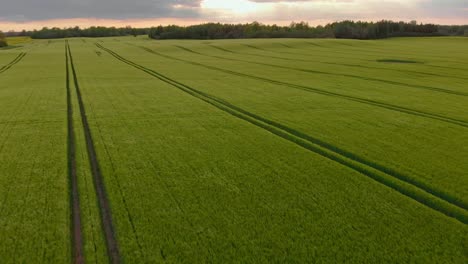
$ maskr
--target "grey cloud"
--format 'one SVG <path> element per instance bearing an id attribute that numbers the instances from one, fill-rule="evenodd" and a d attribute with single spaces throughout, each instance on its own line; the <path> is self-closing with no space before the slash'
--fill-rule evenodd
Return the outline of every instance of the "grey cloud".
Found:
<path id="1" fill-rule="evenodd" d="M 303 2 L 335 2 L 339 3 L 346 2 L 353 2 L 356 0 L 250 0 L 251 2 L 264 3 L 274 3 L 287 2 L 291 3 L 298 2 L 298 3 Z"/>
<path id="2" fill-rule="evenodd" d="M 74 18 L 110 18 L 117 19 L 140 18 L 177 17 L 198 17 L 198 12 L 197 7 L 199 7 L 201 0 L 139 0 L 135 1 L 121 0 L 42 0 L 15 0 L 13 1 L 4 1 L 7 3 L 2 3 L 0 10 L 0 19 L 6 20 L 21 21 L 49 19 Z M 173 8 L 176 4 L 180 8 Z"/>
<path id="3" fill-rule="evenodd" d="M 0 20 L 21 22 L 22 21 L 73 18 L 108 18 L 112 19 L 165 18 L 208 18 L 213 21 L 222 19 L 215 11 L 210 13 L 202 11 L 200 7 L 201 0 L 137 0 L 133 1 L 127 0 L 1 0 Z M 419 4 L 415 7 L 408 8 L 394 0 L 390 1 L 364 0 L 249 0 L 258 3 L 278 3 L 282 2 L 311 3 L 327 2 L 332 3 L 355 3 L 356 7 L 362 5 L 366 8 L 356 8 L 352 5 L 348 8 L 327 6 L 327 9 L 304 9 L 297 7 L 290 9 L 279 4 L 278 9 L 268 14 L 261 14 L 265 17 L 252 17 L 252 20 L 260 20 L 270 18 L 281 20 L 288 19 L 296 19 L 301 16 L 305 19 L 316 19 L 320 18 L 336 20 L 341 19 L 351 19 L 371 17 L 379 17 L 392 20 L 392 16 L 416 17 L 448 18 L 457 18 L 468 19 L 468 0 L 407 0 Z M 233 22 L 239 18 L 232 17 Z"/>
<path id="4" fill-rule="evenodd" d="M 433 0 L 431 1 L 423 2 L 421 5 L 422 10 L 427 14 L 431 16 L 450 18 L 456 18 L 456 17 L 468 19 L 468 0 Z"/>

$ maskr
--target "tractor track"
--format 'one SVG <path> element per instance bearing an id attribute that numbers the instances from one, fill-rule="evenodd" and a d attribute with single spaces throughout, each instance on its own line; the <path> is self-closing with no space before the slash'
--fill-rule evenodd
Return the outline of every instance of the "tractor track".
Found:
<path id="1" fill-rule="evenodd" d="M 0 68 L 0 74 L 5 72 L 18 63 L 25 57 L 27 53 L 23 52 L 19 54 L 14 60 Z"/>
<path id="2" fill-rule="evenodd" d="M 348 58 L 353 59 L 359 60 L 364 62 L 368 61 L 375 62 L 375 60 L 365 60 L 355 56 L 353 53 L 342 51 L 342 52 L 334 50 L 329 47 L 324 46 L 314 43 L 305 41 L 303 43 L 317 47 L 325 48 L 327 52 L 332 52 L 336 54 L 348 55 Z M 406 72 L 412 72 L 427 75 L 437 76 L 442 77 L 462 79 L 468 79 L 463 77 L 453 76 L 441 75 L 437 74 L 421 72 L 417 71 L 411 71 L 401 70 L 386 68 L 381 68 L 384 69 L 393 70 L 397 71 Z M 308 53 L 304 54 L 294 52 L 280 51 L 273 50 L 269 49 L 263 49 L 271 53 L 278 53 L 296 55 L 317 56 L 316 54 L 312 54 Z M 447 68 L 458 70 L 463 70 L 465 69 L 453 67 L 449 67 Z M 302 51 L 302 49 L 295 47 L 289 47 L 292 49 Z M 423 65 L 429 67 L 433 67 L 434 65 L 424 63 Z M 330 59 L 331 57 L 321 55 L 322 58 Z M 368 52 L 367 51 L 358 50 L 358 52 Z M 379 50 L 377 51 L 381 53 L 385 51 Z M 441 59 L 436 57 L 431 57 L 435 59 Z M 451 63 L 456 61 L 445 61 Z M 307 49 L 306 51 L 312 51 Z M 405 56 L 409 56 L 407 53 Z M 281 44 L 280 42 L 276 44 Z"/>
<path id="3" fill-rule="evenodd" d="M 450 76 L 433 73 L 422 72 L 418 71 L 410 70 L 403 70 L 388 68 L 382 67 L 368 66 L 356 64 L 343 63 L 323 62 L 322 63 L 324 64 L 341 66 L 348 67 L 358 68 L 374 70 L 384 70 L 397 72 L 404 73 L 408 73 L 420 75 L 431 76 L 445 78 L 457 79 L 464 80 L 468 80 L 468 78 L 461 77 L 455 76 Z"/>
<path id="4" fill-rule="evenodd" d="M 81 92 L 70 46 L 68 43 L 66 44 L 70 61 L 71 71 L 76 91 L 85 138 L 87 151 L 94 183 L 96 194 L 101 215 L 101 222 L 106 244 L 108 257 L 110 263 L 121 263 L 120 253 L 115 234 L 115 229 L 113 223 L 111 209 L 100 168 L 95 147 L 84 104 Z"/>
<path id="5" fill-rule="evenodd" d="M 461 92 L 447 89 L 429 86 L 413 84 L 409 84 L 401 82 L 388 80 L 362 76 L 351 74 L 339 73 L 335 73 L 324 71 L 308 69 L 299 68 L 266 63 L 249 61 L 244 61 L 253 64 L 274 67 L 282 69 L 291 70 L 308 73 L 316 74 L 320 74 L 333 76 L 350 78 L 368 81 L 383 83 L 393 85 L 425 90 L 448 94 L 452 95 L 461 96 L 468 96 L 468 93 Z M 225 52 L 236 54 L 256 56 L 260 57 L 269 58 L 275 58 L 279 59 L 280 57 L 269 56 L 265 55 L 244 53 L 236 52 L 212 45 L 207 45 L 209 46 Z M 244 44 L 244 46 L 259 50 L 268 51 L 251 45 Z M 289 60 L 298 61 L 291 59 L 286 59 Z"/>
<path id="6" fill-rule="evenodd" d="M 468 80 L 468 78 L 464 77 L 457 76 L 445 75 L 434 73 L 404 69 L 399 69 L 384 67 L 368 66 L 360 64 L 342 63 L 327 62 L 323 61 L 305 60 L 306 62 L 325 64 L 347 67 L 366 69 L 375 70 L 383 70 L 396 72 L 403 73 L 409 73 L 427 76 L 431 76 L 436 77 L 457 79 L 464 80 Z M 264 51 L 267 51 L 271 53 L 279 53 L 300 56 L 306 55 L 307 56 L 312 56 L 316 57 L 319 56 L 325 59 L 330 59 L 334 57 L 312 54 L 306 53 L 308 54 L 297 53 L 305 50 L 297 47 L 289 46 L 285 44 L 281 43 L 276 43 L 280 46 L 299 51 L 297 52 L 287 52 L 283 51 L 271 50 L 264 49 Z M 307 44 L 313 45 L 319 47 L 326 48 L 315 43 L 305 42 Z M 351 53 L 345 52 L 341 52 L 333 51 L 336 53 L 340 53 L 344 55 L 352 55 Z M 360 60 L 366 62 L 376 62 L 376 60 Z M 426 64 L 422 65 L 429 67 L 433 67 L 432 65 Z M 461 70 L 463 69 L 456 68 L 455 69 Z M 356 60 L 359 58 L 352 58 Z M 305 51 L 309 51 L 308 49 Z"/>
<path id="7" fill-rule="evenodd" d="M 72 239 L 73 264 L 81 264 L 85 263 L 84 257 L 83 238 L 80 203 L 77 172 L 76 151 L 76 147 L 75 134 L 73 120 L 73 110 L 71 94 L 69 61 L 70 62 L 68 51 L 68 43 L 66 42 L 65 50 L 66 66 L 67 114 L 68 144 L 67 148 L 68 162 L 68 169 L 70 188 L 71 219 Z"/>
<path id="8" fill-rule="evenodd" d="M 440 121 L 463 127 L 468 128 L 468 122 L 466 121 L 444 116 L 439 114 L 430 113 L 400 106 L 363 98 L 327 91 L 328 90 L 307 86 L 294 84 L 270 79 L 238 72 L 208 65 L 183 59 L 177 58 L 154 51 L 145 47 L 139 47 L 151 53 L 174 60 L 176 60 L 205 68 L 222 72 L 233 75 L 262 81 L 278 85 L 285 86 L 292 88 L 314 93 L 338 98 L 382 108 L 398 112 Z M 186 51 L 205 56 L 217 58 L 224 58 L 222 57 L 207 55 L 193 51 L 187 48 L 179 46 L 175 46 Z M 238 59 L 231 59 L 234 60 Z"/>
<path id="9" fill-rule="evenodd" d="M 148 52 L 170 59 L 180 61 L 198 66 L 204 67 L 213 70 L 215 70 L 242 77 L 246 77 L 276 84 L 283 85 L 303 90 L 307 87 L 306 91 L 313 92 L 324 95 L 332 96 L 357 102 L 366 104 L 404 113 L 450 123 L 468 128 L 468 122 L 447 117 L 435 114 L 428 113 L 411 109 L 393 105 L 366 99 L 339 94 L 319 89 L 286 83 L 281 82 L 237 72 L 225 69 L 177 58 L 157 52 L 142 46 L 138 46 Z M 369 162 L 351 153 L 345 151 L 325 142 L 321 142 L 321 144 L 328 145 L 334 149 L 337 149 L 348 156 L 353 156 L 365 163 L 373 167 L 377 167 L 381 170 L 385 171 L 386 173 L 408 182 L 434 195 L 439 196 L 443 199 L 455 205 L 464 209 L 468 209 L 468 204 L 460 201 L 451 195 L 434 189 L 424 183 L 413 180 L 412 178 L 401 174 L 383 166 L 373 162 Z M 180 48 L 184 49 L 186 48 L 176 46 Z M 320 141 L 317 138 L 313 140 Z M 194 53 L 201 54 L 194 51 Z"/>
<path id="10" fill-rule="evenodd" d="M 351 169 L 376 181 L 427 207 L 453 218 L 465 224 L 468 224 L 468 213 L 463 203 L 459 206 L 451 197 L 447 197 L 446 194 L 440 195 L 439 191 L 433 190 L 426 186 L 392 170 L 376 164 L 372 161 L 368 161 L 353 154 L 340 149 L 328 143 L 321 141 L 301 132 L 249 112 L 218 98 L 181 83 L 166 76 L 158 72 L 145 67 L 124 58 L 115 52 L 95 42 L 97 47 L 105 51 L 118 60 L 126 64 L 142 71 L 172 86 L 229 114 L 243 120 L 267 131 L 303 148 Z"/>

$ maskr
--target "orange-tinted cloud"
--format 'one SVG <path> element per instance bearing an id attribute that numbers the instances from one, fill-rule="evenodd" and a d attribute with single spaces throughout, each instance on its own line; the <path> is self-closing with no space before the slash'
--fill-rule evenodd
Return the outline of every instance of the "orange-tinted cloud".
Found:
<path id="1" fill-rule="evenodd" d="M 207 21 L 196 19 L 166 18 L 144 19 L 124 19 L 120 20 L 114 19 L 86 18 L 75 18 L 73 19 L 56 19 L 33 21 L 18 22 L 6 21 L 0 21 L 0 30 L 4 31 L 8 31 L 12 30 L 15 31 L 40 29 L 44 27 L 57 27 L 62 28 L 80 26 L 78 27 L 84 28 L 94 26 L 105 26 L 112 27 L 110 26 L 121 27 L 129 26 L 136 27 L 148 27 L 160 25 L 176 24 L 179 25 L 191 25 L 205 22 Z"/>

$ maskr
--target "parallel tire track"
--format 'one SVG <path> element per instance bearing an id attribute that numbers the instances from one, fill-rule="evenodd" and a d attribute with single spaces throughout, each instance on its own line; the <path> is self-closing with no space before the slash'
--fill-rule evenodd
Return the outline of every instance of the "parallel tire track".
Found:
<path id="1" fill-rule="evenodd" d="M 106 243 L 108 256 L 110 263 L 121 263 L 119 248 L 115 235 L 115 229 L 113 225 L 110 203 L 108 199 L 96 152 L 93 139 L 87 117 L 78 80 L 70 45 L 67 43 L 68 54 L 70 59 L 70 63 L 79 106 L 86 143 L 87 150 L 96 193 L 101 214 L 101 221 Z"/>
<path id="2" fill-rule="evenodd" d="M 358 57 L 355 57 L 352 53 L 348 52 L 342 52 L 335 50 L 330 49 L 330 47 L 326 46 L 322 46 L 315 43 L 305 41 L 304 43 L 307 44 L 317 47 L 321 47 L 322 48 L 327 49 L 326 52 L 331 52 L 340 54 L 344 55 L 348 55 L 348 59 L 349 58 L 355 59 L 363 61 L 367 61 L 369 60 L 364 60 Z M 272 50 L 268 50 L 269 52 L 273 52 L 289 54 L 296 55 L 317 56 L 314 54 L 309 54 L 311 53 L 303 54 L 302 54 L 294 52 L 288 52 Z M 462 77 L 456 76 L 452 76 L 442 75 L 430 73 L 419 72 L 415 71 L 415 73 L 425 74 L 430 75 L 444 77 L 453 78 L 464 79 L 468 79 Z M 464 69 L 452 67 L 448 67 L 451 69 L 460 70 L 464 70 Z M 428 67 L 432 67 L 435 65 L 428 64 L 424 64 L 424 66 Z M 301 50 L 301 49 L 294 47 L 290 47 L 293 49 L 297 50 Z M 320 56 L 326 58 L 331 58 L 328 56 Z M 431 57 L 436 59 L 440 59 L 440 57 Z M 404 72 L 408 72 L 405 70 L 400 70 L 400 71 Z M 383 51 L 379 49 L 378 52 L 383 52 Z M 446 61 L 449 62 L 456 62 L 454 61 Z M 363 51 L 367 53 L 367 50 Z M 390 69 L 388 68 L 382 68 L 385 69 Z M 307 50 L 305 51 L 311 51 L 309 50 L 305 49 Z M 391 69 L 394 70 L 398 70 L 396 69 Z M 359 52 L 361 51 L 363 50 L 359 50 Z M 374 61 L 376 60 L 371 60 Z"/>
<path id="3" fill-rule="evenodd" d="M 331 160 L 343 165 L 395 190 L 408 197 L 424 205 L 448 216 L 456 219 L 464 224 L 468 224 L 468 214 L 467 210 L 452 203 L 443 197 L 440 197 L 424 189 L 402 179 L 398 179 L 398 174 L 392 175 L 390 170 L 386 170 L 377 166 L 372 166 L 373 162 L 369 162 L 350 153 L 345 152 L 334 146 L 328 143 L 320 141 L 300 132 L 287 127 L 249 112 L 213 96 L 176 81 L 157 72 L 128 60 L 111 50 L 97 43 L 95 45 L 120 61 L 144 72 L 168 84 L 229 114 L 252 124 L 295 144 Z"/>
<path id="4" fill-rule="evenodd" d="M 451 78 L 464 80 L 468 80 L 468 78 L 464 77 L 456 76 L 445 75 L 434 73 L 404 69 L 398 69 L 392 68 L 371 66 L 367 66 L 359 64 L 340 63 L 326 62 L 318 62 L 324 64 L 335 65 L 348 67 L 369 69 L 376 70 L 384 70 L 405 73 L 412 73 L 422 75 L 439 77 L 446 78 Z M 319 56 L 323 58 L 329 59 L 332 57 L 327 56 L 312 54 L 303 54 L 303 49 L 296 47 L 289 46 L 285 44 L 281 43 L 275 43 L 277 44 L 300 52 L 302 53 L 292 52 L 288 52 L 272 50 L 268 50 L 268 52 L 282 53 L 294 55 L 300 56 L 299 55 L 315 56 Z M 307 42 L 304 43 L 318 47 L 326 48 L 315 43 Z M 345 52 L 337 52 L 346 55 L 350 55 L 349 53 Z M 310 60 L 306 60 L 309 62 L 313 62 L 318 63 L 316 61 Z M 424 63 L 424 66 L 430 67 L 432 66 Z M 307 48 L 306 51 L 310 51 Z M 367 60 L 361 60 L 365 62 Z M 376 62 L 373 59 L 372 62 Z M 353 59 L 358 59 L 357 57 Z M 338 51 L 334 51 L 335 53 Z M 332 50 L 327 50 L 330 51 Z"/>
<path id="5" fill-rule="evenodd" d="M 76 146 L 73 119 L 73 109 L 71 96 L 70 79 L 69 75 L 70 73 L 69 67 L 68 44 L 67 41 L 65 47 L 66 69 L 66 79 L 67 101 L 67 114 L 68 142 L 67 150 L 68 160 L 68 170 L 71 193 L 70 192 L 71 213 L 72 245 L 73 263 L 77 264 L 81 264 L 85 263 L 84 254 L 83 241 L 82 228 L 79 193 L 77 172 L 76 153 Z"/>
<path id="6" fill-rule="evenodd" d="M 422 117 L 429 118 L 461 126 L 468 128 L 468 122 L 463 121 L 446 117 L 440 115 L 427 113 L 411 109 L 393 105 L 356 97 L 348 96 L 327 91 L 320 89 L 310 88 L 292 84 L 274 81 L 269 79 L 254 76 L 242 73 L 235 72 L 221 68 L 206 65 L 199 63 L 177 58 L 154 51 L 145 47 L 140 46 L 142 49 L 154 54 L 170 59 L 183 62 L 202 67 L 223 72 L 234 75 L 255 79 L 299 89 L 324 95 L 332 96 L 348 100 L 375 106 L 390 110 Z M 356 155 L 314 138 L 313 140 L 328 148 L 334 149 L 347 156 L 352 156 L 360 162 L 382 171 L 395 177 L 418 187 L 446 201 L 464 209 L 468 209 L 468 204 L 445 192 L 437 190 L 423 182 L 418 181 L 413 178 L 390 169 L 374 162 L 370 162 Z M 307 137 L 311 140 L 311 137 L 295 130 L 294 133 Z M 283 126 L 283 128 L 292 131 L 292 129 Z M 180 48 L 190 51 L 191 50 L 178 46 Z M 276 123 L 278 127 L 283 125 Z M 194 53 L 201 54 L 194 51 Z"/>
<path id="7" fill-rule="evenodd" d="M 308 59 L 290 58 L 276 56 L 270 55 L 264 55 L 255 53 L 243 52 L 234 51 L 223 48 L 218 46 L 212 45 L 207 45 L 209 46 L 224 52 L 232 53 L 242 55 L 246 55 L 259 57 L 266 58 L 271 58 L 288 61 L 297 62 L 299 61 L 304 62 L 312 62 L 317 63 L 317 61 L 312 60 Z M 308 54 L 301 54 L 289 52 L 281 51 L 274 51 L 265 49 L 251 45 L 245 44 L 240 44 L 246 47 L 267 52 L 274 53 L 293 55 L 304 55 L 317 57 L 316 55 Z M 320 56 L 327 59 L 328 59 L 331 57 L 324 56 Z M 284 45 L 284 44 L 277 43 L 277 44 Z M 248 62 L 250 61 L 246 61 L 244 62 Z"/>
<path id="8" fill-rule="evenodd" d="M 278 85 L 284 86 L 318 94 L 335 97 L 351 101 L 357 102 L 382 108 L 403 113 L 436 120 L 468 128 L 468 122 L 466 121 L 444 116 L 439 114 L 431 113 L 386 103 L 368 99 L 331 92 L 324 89 L 278 81 L 262 77 L 251 75 L 208 65 L 183 59 L 177 58 L 154 51 L 145 47 L 139 46 L 148 52 L 174 60 L 176 60 L 213 70 L 219 71 L 230 74 L 266 82 Z M 226 58 L 203 54 L 181 46 L 175 46 L 186 51 L 200 55 L 209 57 L 225 59 Z M 231 59 L 236 61 L 238 59 Z"/>
<path id="9" fill-rule="evenodd" d="M 0 68 L 0 74 L 8 70 L 16 64 L 20 62 L 26 55 L 28 53 L 22 52 L 12 61 L 4 66 Z"/>
<path id="10" fill-rule="evenodd" d="M 309 73 L 320 74 L 334 76 L 351 78 L 358 79 L 366 81 L 370 81 L 384 83 L 393 85 L 402 86 L 419 89 L 421 89 L 443 93 L 460 96 L 468 96 L 468 93 L 441 88 L 436 87 L 413 84 L 409 84 L 401 82 L 362 76 L 352 74 L 338 73 L 327 72 L 325 71 L 307 69 L 291 67 L 278 65 L 259 62 L 248 61 L 249 63 L 266 66 L 274 67 L 284 69 L 297 71 Z M 211 45 L 208 45 L 219 50 L 226 52 L 238 54 L 242 54 L 243 53 L 235 52 L 226 49 Z M 266 56 L 258 54 L 246 54 L 249 55 L 270 58 L 278 58 L 280 57 Z M 261 50 L 263 49 L 245 44 L 245 46 Z"/>
<path id="11" fill-rule="evenodd" d="M 468 78 L 456 76 L 450 76 L 433 73 L 423 72 L 411 70 L 403 70 L 388 68 L 382 67 L 368 66 L 357 64 L 340 63 L 326 62 L 321 62 L 324 64 L 334 65 L 341 66 L 357 68 L 369 69 L 374 70 L 384 70 L 398 72 L 405 73 L 409 73 L 436 77 L 449 78 L 455 79 L 468 80 Z"/>

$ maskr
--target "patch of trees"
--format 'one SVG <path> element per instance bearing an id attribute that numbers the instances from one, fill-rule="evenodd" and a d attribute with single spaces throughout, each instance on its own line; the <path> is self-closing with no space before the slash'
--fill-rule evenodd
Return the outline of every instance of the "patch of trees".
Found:
<path id="1" fill-rule="evenodd" d="M 457 36 L 467 36 L 468 38 L 468 25 L 464 25 L 466 26 L 439 26 L 439 32 L 444 35 Z"/>
<path id="2" fill-rule="evenodd" d="M 131 36 L 146 35 L 149 33 L 149 29 L 141 28 L 123 27 L 125 28 L 107 27 L 93 27 L 82 29 L 78 27 L 66 28 L 49 28 L 45 27 L 40 30 L 28 31 L 23 31 L 17 35 L 24 36 L 29 36 L 34 39 L 53 39 L 60 38 L 83 37 L 104 37 L 127 36 Z"/>
<path id="3" fill-rule="evenodd" d="M 441 26 L 433 24 L 418 24 L 415 20 L 409 23 L 405 22 L 396 22 L 383 20 L 378 22 L 346 21 L 337 22 L 321 26 L 314 27 L 305 22 L 296 23 L 292 22 L 289 26 L 267 25 L 256 22 L 245 24 L 230 24 L 210 23 L 185 27 L 175 25 L 154 27 L 149 30 L 149 37 L 155 39 L 225 39 L 248 38 L 335 38 L 358 39 L 376 39 L 393 37 L 414 36 L 463 36 L 468 29 L 468 26 Z"/>
<path id="4" fill-rule="evenodd" d="M 257 22 L 245 24 L 232 24 L 210 23 L 183 27 L 175 25 L 152 27 L 149 33 L 149 37 L 155 39 L 228 39 L 251 38 L 319 38 L 334 37 L 329 26 L 324 27 L 320 26 L 316 27 L 310 27 L 307 22 L 292 23 L 288 26 L 267 25 Z"/>
<path id="5" fill-rule="evenodd" d="M 6 39 L 6 37 L 4 33 L 0 31 L 0 47 L 4 47 L 8 46 Z"/>
<path id="6" fill-rule="evenodd" d="M 385 21 L 373 22 L 363 22 L 345 21 L 337 23 L 333 23 L 332 26 L 336 38 L 356 39 L 377 39 L 393 37 L 414 36 L 438 36 L 442 35 L 439 31 L 438 26 L 433 24 L 417 24 L 416 20 L 409 23 L 401 22 Z"/>

